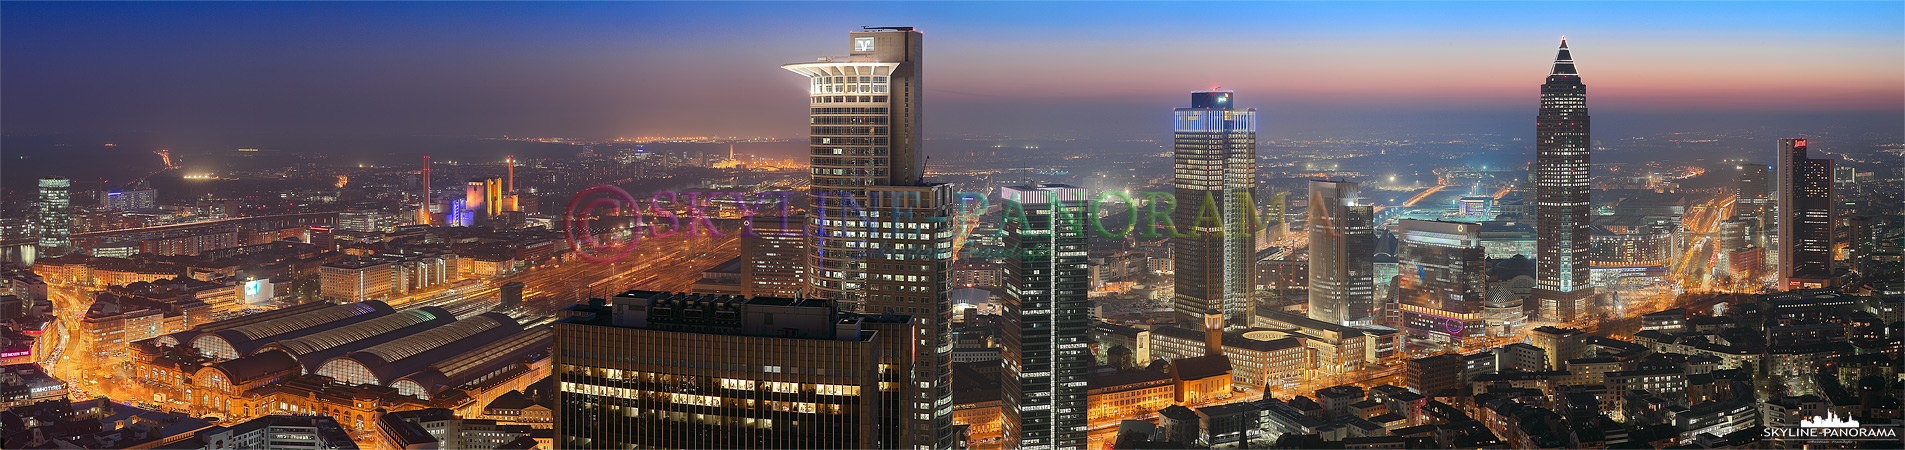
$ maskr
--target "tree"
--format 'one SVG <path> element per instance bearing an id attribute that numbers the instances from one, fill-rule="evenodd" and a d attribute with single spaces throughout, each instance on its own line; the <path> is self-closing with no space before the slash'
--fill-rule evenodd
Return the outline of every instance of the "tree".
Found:
<path id="1" fill-rule="evenodd" d="M 1762 399 L 1770 399 L 1784 396 L 1790 390 L 1786 382 L 1784 375 L 1774 374 L 1766 379 L 1760 386 L 1759 393 Z"/>
<path id="2" fill-rule="evenodd" d="M 292 295 L 302 303 L 316 300 L 320 298 L 320 291 L 321 283 L 319 274 L 313 273 L 307 275 L 301 276 L 293 280 L 292 285 Z"/>

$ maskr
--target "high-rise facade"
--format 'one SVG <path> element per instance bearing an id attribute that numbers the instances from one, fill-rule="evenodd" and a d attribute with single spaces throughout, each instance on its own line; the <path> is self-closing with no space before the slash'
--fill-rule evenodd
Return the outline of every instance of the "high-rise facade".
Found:
<path id="1" fill-rule="evenodd" d="M 1833 163 L 1832 159 L 1816 159 L 1807 157 L 1807 139 L 1785 138 L 1778 141 L 1777 195 L 1778 265 L 1781 285 L 1786 289 L 1800 289 L 1826 287 L 1831 284 L 1834 268 L 1832 249 L 1835 220 L 1832 179 Z"/>
<path id="2" fill-rule="evenodd" d="M 1223 312 L 1227 326 L 1248 326 L 1254 310 L 1255 229 L 1258 224 L 1254 202 L 1255 195 L 1257 110 L 1233 107 L 1233 91 L 1193 91 L 1191 107 L 1174 110 L 1174 200 L 1172 252 L 1177 323 L 1201 330 L 1205 312 L 1214 309 Z"/>
<path id="3" fill-rule="evenodd" d="M 109 209 L 121 211 L 137 211 L 153 209 L 157 207 L 158 190 L 154 189 L 130 189 L 122 191 L 106 193 L 101 199 L 101 206 Z"/>
<path id="4" fill-rule="evenodd" d="M 1002 226 L 1010 256 L 1006 265 L 1006 300 L 1002 313 L 1007 323 L 1001 332 L 1004 381 L 1001 396 L 1004 448 L 1035 449 L 1081 449 L 1086 446 L 1087 412 L 1087 379 L 1092 356 L 1087 346 L 1091 324 L 1090 279 L 1087 233 L 1084 223 L 1091 198 L 1087 190 L 1072 185 L 1048 185 L 1003 187 L 1000 194 L 1009 215 L 1024 211 L 1023 222 L 1011 218 Z"/>
<path id="5" fill-rule="evenodd" d="M 1541 102 L 1537 119 L 1535 160 L 1537 252 L 1537 285 L 1532 295 L 1541 320 L 1564 322 L 1579 320 L 1588 314 L 1595 291 L 1589 282 L 1590 222 L 1590 128 L 1585 91 L 1564 38 L 1548 79 L 1541 87 Z"/>
<path id="6" fill-rule="evenodd" d="M 811 181 L 806 251 L 807 296 L 837 301 L 843 310 L 870 313 L 907 313 L 920 328 L 908 383 L 894 383 L 888 414 L 908 419 L 897 442 L 882 442 L 882 448 L 949 448 L 954 445 L 950 417 L 951 308 L 948 278 L 954 248 L 949 219 L 957 203 L 949 185 L 925 183 L 920 131 L 922 34 L 909 27 L 887 27 L 851 32 L 847 57 L 824 57 L 814 62 L 786 64 L 781 67 L 809 78 Z"/>
<path id="7" fill-rule="evenodd" d="M 742 256 L 747 259 L 748 294 L 756 296 L 800 297 L 806 286 L 804 245 L 806 220 L 805 215 L 787 215 L 782 217 L 762 216 L 752 218 L 752 229 L 755 236 L 742 236 Z"/>
<path id="8" fill-rule="evenodd" d="M 1311 180 L 1309 187 L 1308 233 L 1309 245 L 1309 318 L 1338 325 L 1374 322 L 1374 265 L 1375 237 L 1373 227 L 1373 207 L 1363 203 L 1358 183 Z"/>
<path id="9" fill-rule="evenodd" d="M 1465 338 L 1487 335 L 1485 313 L 1487 265 L 1483 249 L 1480 245 L 1479 224 L 1471 223 L 1404 219 L 1400 221 L 1399 277 L 1396 294 L 1403 318 L 1402 323 L 1414 338 L 1458 347 Z"/>
<path id="10" fill-rule="evenodd" d="M 40 236 L 38 246 L 41 256 L 58 256 L 64 254 L 71 246 L 70 233 L 71 229 L 70 198 L 71 180 L 61 177 L 47 177 L 39 180 L 38 185 L 39 190 L 38 217 Z"/>
<path id="11" fill-rule="evenodd" d="M 888 341 L 911 342 L 911 328 L 883 328 L 869 324 L 887 319 L 839 313 L 829 300 L 630 291 L 603 303 L 571 306 L 570 315 L 554 324 L 554 368 L 557 385 L 555 445 L 559 448 L 733 448 L 780 449 L 890 448 L 881 442 L 881 417 L 890 413 L 881 402 L 885 375 L 892 371 Z"/>
<path id="12" fill-rule="evenodd" d="M 379 224 L 381 214 L 375 211 L 344 211 L 338 213 L 335 229 L 358 232 L 376 232 L 381 230 Z"/>
<path id="13" fill-rule="evenodd" d="M 1744 164 L 1737 167 L 1735 194 L 1736 192 L 1735 218 L 1756 222 L 1747 224 L 1757 228 L 1769 227 L 1773 222 L 1770 217 L 1772 197 L 1770 171 L 1771 167 L 1764 164 Z M 1748 245 L 1765 246 L 1762 237 L 1756 235 L 1749 237 Z"/>

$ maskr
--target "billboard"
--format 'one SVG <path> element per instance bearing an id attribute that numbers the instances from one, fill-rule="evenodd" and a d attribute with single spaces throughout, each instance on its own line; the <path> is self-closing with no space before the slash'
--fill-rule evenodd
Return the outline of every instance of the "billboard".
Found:
<path id="1" fill-rule="evenodd" d="M 267 279 L 254 279 L 244 282 L 241 287 L 242 299 L 244 304 L 253 305 L 263 303 L 271 300 L 275 297 L 274 292 L 274 287 Z"/>

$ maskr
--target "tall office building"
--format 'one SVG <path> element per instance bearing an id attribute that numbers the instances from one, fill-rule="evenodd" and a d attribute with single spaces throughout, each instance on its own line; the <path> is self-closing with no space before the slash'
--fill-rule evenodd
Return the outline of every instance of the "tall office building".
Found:
<path id="1" fill-rule="evenodd" d="M 1834 271 L 1832 249 L 1835 221 L 1832 180 L 1833 164 L 1832 159 L 1816 159 L 1807 157 L 1807 139 L 1784 138 L 1778 141 L 1777 195 L 1778 263 L 1780 281 L 1785 289 L 1804 289 L 1830 286 Z"/>
<path id="2" fill-rule="evenodd" d="M 806 258 L 804 242 L 804 231 L 807 219 L 804 215 L 791 214 L 786 216 L 759 216 L 752 218 L 752 228 L 755 236 L 742 236 L 742 256 L 747 260 L 748 293 L 755 296 L 800 297 L 806 286 Z"/>
<path id="3" fill-rule="evenodd" d="M 1771 190 L 1770 167 L 1763 164 L 1744 164 L 1736 167 L 1735 191 L 1736 195 L 1735 217 L 1741 219 L 1759 220 L 1759 226 L 1764 227 L 1770 225 L 1769 215 L 1771 199 Z M 1752 245 L 1762 245 L 1765 243 L 1754 241 Z"/>
<path id="4" fill-rule="evenodd" d="M 871 323 L 885 321 L 907 324 L 902 316 L 880 318 L 839 313 L 829 300 L 628 291 L 608 301 L 570 307 L 568 317 L 554 323 L 554 369 L 558 388 L 555 412 L 556 448 L 733 448 L 780 449 L 891 448 L 881 442 L 881 417 L 894 413 L 881 404 L 883 387 L 897 382 L 884 379 L 908 352 L 887 352 L 897 344 L 903 347 L 913 340 L 911 328 L 882 328 Z"/>
<path id="5" fill-rule="evenodd" d="M 379 222 L 380 214 L 374 211 L 344 211 L 338 213 L 335 229 L 359 232 L 376 232 L 380 230 Z"/>
<path id="6" fill-rule="evenodd" d="M 1550 74 L 1541 88 L 1541 102 L 1537 120 L 1535 174 L 1536 189 L 1535 208 L 1537 236 L 1537 285 L 1532 295 L 1542 321 L 1574 322 L 1586 315 L 1595 291 L 1589 282 L 1590 222 L 1590 125 L 1585 99 L 1585 87 L 1577 73 L 1564 38 Z"/>
<path id="7" fill-rule="evenodd" d="M 1309 190 L 1308 230 L 1309 248 L 1309 318 L 1339 325 L 1374 322 L 1374 265 L 1375 237 L 1373 227 L 1373 207 L 1362 203 L 1359 184 L 1352 182 L 1338 182 L 1311 180 Z"/>
<path id="8" fill-rule="evenodd" d="M 100 198 L 101 206 L 109 209 L 121 211 L 138 211 L 156 209 L 158 193 L 156 189 L 130 189 L 116 192 L 110 192 Z"/>
<path id="9" fill-rule="evenodd" d="M 1471 223 L 1404 219 L 1400 221 L 1399 278 L 1396 295 L 1402 314 L 1404 326 L 1414 338 L 1459 347 L 1465 338 L 1487 335 L 1485 312 L 1487 267 L 1484 251 L 1480 245 L 1479 224 Z"/>
<path id="10" fill-rule="evenodd" d="M 1004 381 L 1001 396 L 1005 448 L 1034 449 L 1081 449 L 1086 446 L 1087 412 L 1087 378 L 1092 357 L 1087 345 L 1091 321 L 1089 291 L 1088 243 L 1084 223 L 1091 197 L 1086 189 L 1067 185 L 1047 185 L 1002 187 L 1001 194 L 1007 211 L 1023 210 L 1026 223 L 1013 220 L 1004 224 L 1006 247 L 1014 252 L 1006 266 L 1006 302 L 1002 311 L 1007 323 L 1001 332 Z"/>
<path id="11" fill-rule="evenodd" d="M 1193 236 L 1171 238 L 1177 322 L 1187 328 L 1202 329 L 1206 310 L 1221 310 L 1228 326 L 1249 326 L 1254 309 L 1255 217 L 1256 138 L 1257 116 L 1255 108 L 1234 108 L 1232 91 L 1193 91 L 1191 106 L 1174 110 L 1174 171 L 1175 209 L 1171 220 L 1178 230 Z"/>
<path id="12" fill-rule="evenodd" d="M 882 448 L 949 448 L 954 445 L 950 418 L 951 306 L 948 279 L 953 251 L 950 218 L 957 203 L 949 185 L 925 183 L 920 124 L 922 34 L 909 27 L 887 27 L 851 32 L 847 57 L 824 57 L 814 62 L 786 64 L 781 67 L 809 78 L 811 181 L 807 245 L 807 296 L 837 301 L 842 309 L 867 313 L 907 313 L 923 329 L 914 356 L 910 382 L 898 385 L 892 395 L 905 399 L 888 410 L 908 418 L 898 442 L 882 442 Z"/>
<path id="13" fill-rule="evenodd" d="M 46 177 L 39 180 L 38 185 L 39 189 L 38 216 L 40 235 L 38 250 L 41 256 L 57 256 L 65 254 L 71 248 L 70 233 L 71 219 L 70 210 L 70 194 L 71 180 L 61 177 Z"/>

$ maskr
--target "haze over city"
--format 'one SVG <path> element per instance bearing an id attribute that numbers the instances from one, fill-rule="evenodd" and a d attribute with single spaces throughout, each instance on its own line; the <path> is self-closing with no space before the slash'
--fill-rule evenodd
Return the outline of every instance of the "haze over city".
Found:
<path id="1" fill-rule="evenodd" d="M 348 449 L 787 448 L 983 449 L 1304 448 L 1905 448 L 1905 404 L 1905 2 L 38 2 L 0 1 L 0 422 L 0 448 Z"/>

